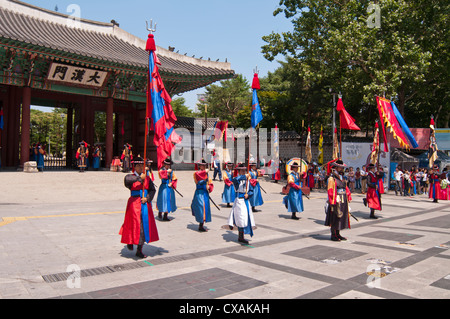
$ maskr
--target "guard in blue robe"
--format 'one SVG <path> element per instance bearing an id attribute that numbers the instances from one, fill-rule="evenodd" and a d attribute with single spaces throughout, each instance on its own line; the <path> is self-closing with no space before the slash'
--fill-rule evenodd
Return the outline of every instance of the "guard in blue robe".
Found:
<path id="1" fill-rule="evenodd" d="M 207 232 L 207 230 L 204 226 L 205 223 L 211 222 L 211 211 L 209 195 L 213 190 L 213 185 L 208 175 L 209 170 L 206 170 L 207 162 L 203 160 L 198 164 L 199 170 L 194 173 L 194 181 L 196 185 L 196 190 L 192 201 L 191 208 L 192 214 L 195 218 L 199 225 L 199 232 Z"/>
<path id="2" fill-rule="evenodd" d="M 255 208 L 264 204 L 264 202 L 262 196 L 260 184 L 258 181 L 258 177 L 260 176 L 260 171 L 256 169 L 256 163 L 250 163 L 250 170 L 249 174 L 250 176 L 249 187 L 253 194 L 253 195 L 249 200 L 253 212 L 258 212 L 260 211 Z"/>
<path id="3" fill-rule="evenodd" d="M 294 162 L 291 166 L 291 172 L 288 177 L 287 183 L 290 188 L 288 195 L 284 197 L 283 202 L 286 207 L 290 213 L 293 213 L 291 218 L 295 220 L 300 220 L 296 215 L 297 212 L 300 213 L 304 211 L 303 200 L 303 196 L 301 188 L 301 183 L 300 174 L 298 173 L 299 167 L 300 167 L 298 163 Z M 304 179 L 306 174 L 305 172 L 303 177 Z"/>
<path id="4" fill-rule="evenodd" d="M 166 221 L 170 221 L 168 214 L 176 211 L 177 210 L 175 194 L 174 190 L 177 186 L 177 178 L 174 173 L 171 169 L 172 162 L 170 159 L 166 159 L 163 163 L 164 167 L 158 172 L 161 180 L 161 184 L 158 191 L 157 202 L 158 216 L 160 220 Z M 164 212 L 164 218 L 161 216 Z"/>
<path id="5" fill-rule="evenodd" d="M 234 202 L 236 195 L 232 180 L 233 178 L 233 173 L 232 169 L 233 167 L 233 163 L 227 163 L 227 166 L 225 172 L 224 170 L 223 178 L 225 186 L 224 185 L 224 190 L 222 194 L 222 202 L 228 206 L 226 207 L 231 207 L 231 203 L 235 203 Z"/>
<path id="6" fill-rule="evenodd" d="M 43 172 L 44 170 L 44 156 L 45 152 L 42 145 L 39 143 L 36 144 L 35 152 L 35 156 L 37 164 L 37 167 L 40 172 Z"/>
<path id="7" fill-rule="evenodd" d="M 97 171 L 99 170 L 100 166 L 100 160 L 101 154 L 100 147 L 97 145 L 95 145 L 95 148 L 93 154 L 93 169 Z"/>

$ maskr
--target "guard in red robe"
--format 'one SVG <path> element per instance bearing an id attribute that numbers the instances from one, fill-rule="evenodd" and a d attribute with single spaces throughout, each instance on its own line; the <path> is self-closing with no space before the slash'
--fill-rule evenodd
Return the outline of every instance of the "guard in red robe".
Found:
<path id="1" fill-rule="evenodd" d="M 145 167 L 143 159 L 138 157 L 132 164 L 134 165 L 133 173 L 126 176 L 124 180 L 125 187 L 129 188 L 131 193 L 126 210 L 124 222 L 119 234 L 122 235 L 121 243 L 126 244 L 128 249 L 132 251 L 137 244 L 137 249 L 136 256 L 140 258 L 146 258 L 142 251 L 144 244 L 158 241 L 159 237 L 153 212 L 151 202 L 155 196 L 156 190 L 151 177 L 149 170 Z"/>
<path id="2" fill-rule="evenodd" d="M 375 219 L 379 219 L 375 215 L 375 210 L 381 211 L 382 209 L 381 196 L 384 192 L 384 188 L 382 178 L 384 177 L 384 173 L 381 168 L 380 171 L 376 172 L 376 166 L 373 164 L 369 164 L 367 168 L 369 170 L 367 178 L 367 182 L 368 188 L 366 198 L 363 203 L 370 208 L 370 218 Z"/>
<path id="3" fill-rule="evenodd" d="M 331 164 L 333 169 L 333 170 L 328 179 L 327 186 L 328 199 L 326 207 L 326 215 L 325 226 L 330 227 L 331 233 L 331 241 L 345 241 L 348 240 L 339 233 L 342 230 L 351 228 L 350 219 L 350 209 L 349 204 L 352 200 L 351 193 L 343 176 L 346 165 L 340 159 Z"/>
<path id="4" fill-rule="evenodd" d="M 441 187 L 440 184 L 441 178 L 440 180 L 439 167 L 435 164 L 433 168 L 429 177 L 430 186 L 429 195 L 429 199 L 433 198 L 433 202 L 437 203 L 440 198 Z"/>
<path id="5" fill-rule="evenodd" d="M 314 189 L 315 185 L 314 174 L 314 166 L 311 164 L 309 164 L 309 167 L 307 171 L 307 185 L 311 190 Z"/>

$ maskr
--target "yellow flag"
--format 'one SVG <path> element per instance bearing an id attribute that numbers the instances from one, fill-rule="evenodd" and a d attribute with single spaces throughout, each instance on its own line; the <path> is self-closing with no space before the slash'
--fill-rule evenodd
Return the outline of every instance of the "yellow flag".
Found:
<path id="1" fill-rule="evenodd" d="M 324 140 L 323 135 L 323 125 L 321 128 L 321 132 L 319 142 L 319 149 L 318 164 L 321 165 L 324 163 L 324 159 L 323 142 Z"/>

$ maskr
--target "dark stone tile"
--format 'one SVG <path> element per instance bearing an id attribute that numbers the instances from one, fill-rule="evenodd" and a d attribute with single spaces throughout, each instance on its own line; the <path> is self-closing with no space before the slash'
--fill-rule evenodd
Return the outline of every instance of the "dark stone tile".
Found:
<path id="1" fill-rule="evenodd" d="M 87 293 L 63 297 L 65 299 L 113 299 L 117 298 L 128 299 L 144 299 L 148 298 L 161 299 L 207 298 L 218 298 L 226 295 L 267 284 L 252 278 L 240 275 L 218 268 L 213 268 L 201 271 L 145 282 L 115 288 L 111 288 Z"/>
<path id="2" fill-rule="evenodd" d="M 431 286 L 440 288 L 448 290 L 450 290 L 450 275 L 449 275 L 431 284 Z M 446 278 L 449 277 L 448 279 Z"/>
<path id="3" fill-rule="evenodd" d="M 316 245 L 317 246 L 308 247 L 297 250 L 292 251 L 283 253 L 283 254 L 299 258 L 302 258 L 315 261 L 333 260 L 340 261 L 345 261 L 353 259 L 366 254 L 366 253 L 344 249 L 332 247 Z"/>
<path id="4" fill-rule="evenodd" d="M 436 217 L 437 218 L 428 219 L 416 222 L 409 224 L 410 225 L 417 226 L 430 227 L 448 229 L 450 228 L 450 217 L 447 213 L 447 215 Z"/>
<path id="5" fill-rule="evenodd" d="M 367 234 L 361 235 L 359 236 L 378 239 L 389 240 L 399 242 L 408 242 L 418 238 L 424 237 L 421 235 L 416 235 L 404 233 L 395 232 L 381 231 L 376 231 Z"/>

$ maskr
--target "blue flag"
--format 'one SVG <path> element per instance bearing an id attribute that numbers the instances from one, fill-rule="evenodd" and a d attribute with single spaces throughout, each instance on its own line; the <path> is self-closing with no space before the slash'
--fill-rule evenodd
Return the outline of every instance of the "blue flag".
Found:
<path id="1" fill-rule="evenodd" d="M 417 148 L 419 146 L 416 140 L 413 135 L 408 126 L 404 120 L 401 114 L 397 108 L 394 102 L 391 102 L 392 107 L 395 115 L 396 116 L 399 123 L 403 130 L 403 131 L 409 140 L 413 148 Z"/>
<path id="2" fill-rule="evenodd" d="M 252 112 L 251 118 L 251 122 L 252 128 L 256 128 L 258 125 L 263 119 L 263 117 L 261 109 L 258 98 L 257 91 L 258 90 L 254 89 L 253 92 Z"/>

